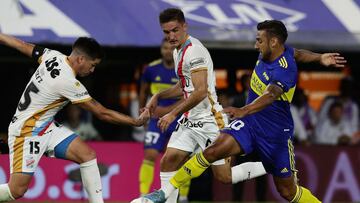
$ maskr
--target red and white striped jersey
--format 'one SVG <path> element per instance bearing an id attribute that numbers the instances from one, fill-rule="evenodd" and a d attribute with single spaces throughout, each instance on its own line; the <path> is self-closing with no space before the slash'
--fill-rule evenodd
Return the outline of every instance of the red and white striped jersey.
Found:
<path id="1" fill-rule="evenodd" d="M 213 63 L 210 55 L 208 51 L 201 42 L 197 39 L 193 37 L 189 36 L 186 41 L 179 50 L 175 49 L 173 53 L 175 63 L 175 67 L 176 73 L 181 83 L 182 88 L 185 99 L 189 97 L 194 90 L 191 74 L 197 71 L 203 70 L 207 70 L 208 96 L 197 105 L 189 111 L 184 113 L 183 116 L 187 117 L 190 120 L 198 120 L 200 119 L 206 121 L 214 118 L 214 115 L 217 119 L 223 119 L 216 117 L 221 115 L 222 107 L 217 100 L 217 96 L 215 88 L 216 84 L 215 75 L 213 68 Z"/>

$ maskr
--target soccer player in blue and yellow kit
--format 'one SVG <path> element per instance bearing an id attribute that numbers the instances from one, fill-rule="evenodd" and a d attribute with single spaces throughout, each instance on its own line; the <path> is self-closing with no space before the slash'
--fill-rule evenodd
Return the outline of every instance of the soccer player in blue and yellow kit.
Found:
<path id="1" fill-rule="evenodd" d="M 300 62 L 318 62 L 323 65 L 328 66 L 343 67 L 346 61 L 337 53 L 318 54 L 303 50 L 298 50 L 285 45 L 287 37 L 287 31 L 285 26 L 281 21 L 270 20 L 258 23 L 255 47 L 260 53 L 251 77 L 251 83 L 247 103 L 243 108 L 228 107 L 223 111 L 235 120 L 222 130 L 215 142 L 203 151 L 195 155 L 182 166 L 167 185 L 141 199 L 145 203 L 163 203 L 174 190 L 190 179 L 200 175 L 215 161 L 238 154 L 247 154 L 254 151 L 258 154 L 267 172 L 273 175 L 274 182 L 280 195 L 289 202 L 310 203 L 316 203 L 320 202 L 309 190 L 299 185 L 296 176 L 297 171 L 295 167 L 294 150 L 292 143 L 294 126 L 290 110 L 290 105 L 294 92 L 297 80 L 297 68 L 295 59 Z"/>
<path id="2" fill-rule="evenodd" d="M 162 99 L 158 101 L 157 115 L 151 118 L 145 135 L 144 146 L 144 159 L 140 168 L 139 177 L 141 195 L 146 195 L 149 191 L 154 178 L 154 164 L 159 154 L 163 152 L 169 139 L 177 124 L 177 118 L 164 133 L 157 126 L 158 118 L 169 111 L 172 107 L 176 105 L 179 100 L 173 99 Z M 178 81 L 174 68 L 174 64 L 172 52 L 173 50 L 169 42 L 164 39 L 161 45 L 161 54 L 162 58 L 151 63 L 146 67 L 141 79 L 139 99 L 139 110 L 145 107 L 148 97 L 164 90 L 176 84 Z M 189 192 L 190 182 L 189 180 L 187 183 L 180 188 L 180 200 L 186 201 Z"/>

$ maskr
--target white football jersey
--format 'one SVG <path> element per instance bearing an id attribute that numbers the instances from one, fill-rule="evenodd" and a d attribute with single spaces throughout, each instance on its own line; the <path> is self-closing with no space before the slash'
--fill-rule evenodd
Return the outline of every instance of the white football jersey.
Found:
<path id="1" fill-rule="evenodd" d="M 201 70 L 207 69 L 208 96 L 197 105 L 189 111 L 184 113 L 182 117 L 186 117 L 190 120 L 209 120 L 214 118 L 215 115 L 216 120 L 223 119 L 217 116 L 221 116 L 220 111 L 222 111 L 222 106 L 218 103 L 217 98 L 215 87 L 216 86 L 215 75 L 213 68 L 213 63 L 210 55 L 208 51 L 198 39 L 189 36 L 189 37 L 180 50 L 175 49 L 173 53 L 175 64 L 175 69 L 183 90 L 184 98 L 188 98 L 194 90 L 194 87 L 192 82 L 191 73 Z"/>
<path id="2" fill-rule="evenodd" d="M 46 49 L 41 57 L 41 63 L 31 78 L 24 91 L 20 100 L 14 116 L 9 126 L 9 135 L 18 136 L 41 136 L 45 131 L 49 125 L 53 122 L 55 114 L 65 106 L 70 101 L 73 103 L 78 103 L 90 100 L 91 98 L 86 89 L 75 77 L 75 73 L 68 63 L 67 56 L 57 51 Z"/>

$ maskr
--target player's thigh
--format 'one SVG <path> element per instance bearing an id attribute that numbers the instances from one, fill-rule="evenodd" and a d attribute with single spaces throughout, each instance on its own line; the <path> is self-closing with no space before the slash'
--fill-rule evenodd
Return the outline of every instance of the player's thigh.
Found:
<path id="1" fill-rule="evenodd" d="M 205 158 L 211 163 L 212 163 L 218 160 L 227 158 L 233 155 L 240 154 L 238 153 L 243 153 L 243 151 L 233 136 L 227 133 L 221 132 L 220 134 L 214 142 L 205 149 L 203 153 Z"/>
<path id="2" fill-rule="evenodd" d="M 92 160 L 96 158 L 96 154 L 95 151 L 77 136 L 74 140 L 70 143 L 66 152 L 66 159 L 69 160 L 73 161 L 77 163 L 83 163 Z"/>
<path id="3" fill-rule="evenodd" d="M 88 146 L 85 142 L 81 140 L 79 136 L 65 126 L 55 123 L 48 128 L 51 130 L 51 139 L 50 139 L 47 151 L 48 152 L 48 156 L 73 161 L 77 163 L 81 163 L 89 161 L 96 158 L 95 151 Z"/>
<path id="4" fill-rule="evenodd" d="M 296 178 L 297 171 L 295 167 L 295 163 L 294 148 L 290 139 L 286 141 L 287 140 L 277 142 L 271 141 L 263 137 L 259 136 L 256 139 L 256 145 L 257 151 L 265 168 L 267 172 L 278 178 L 287 178 L 293 176 Z"/>
<path id="5" fill-rule="evenodd" d="M 195 150 L 198 146 L 197 140 L 193 138 L 195 137 L 194 132 L 194 131 L 189 128 L 184 126 L 185 125 L 178 125 L 178 127 L 176 129 L 172 134 L 167 145 L 167 153 L 171 147 L 173 150 L 170 150 L 172 151 L 175 149 L 189 153 L 191 153 L 195 151 Z M 172 155 L 173 153 L 171 152 L 171 153 Z"/>
<path id="6" fill-rule="evenodd" d="M 242 118 L 234 120 L 224 128 L 220 132 L 220 136 L 216 140 L 212 147 L 216 147 L 212 151 L 218 150 L 221 152 L 217 152 L 219 155 L 227 157 L 239 154 L 247 154 L 251 153 L 254 149 L 254 132 L 252 128 L 252 120 L 247 117 Z"/>
<path id="7" fill-rule="evenodd" d="M 155 149 L 151 148 L 145 148 L 144 151 L 144 159 L 149 161 L 153 161 L 154 162 L 158 156 L 159 155 L 159 151 Z"/>

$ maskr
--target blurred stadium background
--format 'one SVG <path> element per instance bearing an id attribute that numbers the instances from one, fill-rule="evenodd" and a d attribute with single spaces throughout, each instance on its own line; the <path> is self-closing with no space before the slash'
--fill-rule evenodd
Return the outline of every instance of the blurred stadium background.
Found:
<path id="1" fill-rule="evenodd" d="M 315 64 L 298 64 L 299 70 L 298 88 L 302 89 L 310 106 L 318 114 L 316 126 L 303 126 L 307 132 L 297 135 L 296 154 L 297 167 L 300 172 L 300 182 L 309 188 L 324 202 L 360 202 L 360 161 L 359 134 L 360 68 L 360 0 L 226 0 L 117 0 L 0 0 L 0 32 L 16 36 L 24 40 L 58 50 L 68 54 L 71 50 L 71 44 L 78 36 L 90 36 L 95 38 L 105 47 L 106 57 L 93 74 L 82 80 L 91 95 L 107 107 L 136 116 L 137 94 L 140 76 L 146 64 L 160 57 L 159 45 L 163 37 L 157 19 L 160 11 L 168 7 L 179 7 L 184 11 L 189 25 L 189 33 L 203 41 L 212 55 L 216 72 L 219 95 L 224 106 L 231 103 L 241 89 L 240 78 L 254 67 L 258 54 L 253 48 L 257 23 L 270 18 L 282 20 L 286 25 L 289 31 L 288 43 L 294 47 L 308 49 L 318 52 L 339 52 L 349 61 L 344 69 L 325 68 Z M 104 198 L 110 202 L 127 202 L 138 195 L 138 172 L 142 157 L 142 149 L 143 129 L 105 124 L 85 112 L 81 112 L 82 121 L 90 123 L 98 130 L 101 141 L 91 141 L 91 145 L 97 150 L 99 162 L 103 164 Z M 64 161 L 56 161 L 44 158 L 29 190 L 21 202 L 60 202 L 83 201 L 87 197 L 82 191 L 81 185 L 71 174 L 77 169 L 74 164 Z M 257 181 L 252 180 L 236 186 L 224 185 L 214 180 L 210 171 L 192 182 L 190 193 L 190 201 L 227 202 L 255 202 L 257 198 L 267 201 L 279 202 L 281 198 L 277 194 L 270 177 L 265 177 Z M 0 135 L 6 139 L 7 128 L 22 92 L 29 79 L 36 69 L 36 63 L 17 52 L 4 46 L 0 46 L 0 85 L 2 97 L 0 108 Z M 348 81 L 348 93 L 357 110 L 347 110 L 356 121 L 356 126 L 346 141 L 334 145 L 317 143 L 314 129 L 323 122 L 319 115 L 327 97 L 341 95 L 340 88 L 341 81 Z M 0 183 L 7 182 L 9 175 L 7 145 L 1 141 L 0 170 Z M 66 116 L 63 111 L 57 118 L 61 121 L 66 121 Z M 157 176 L 153 188 L 158 187 L 159 181 Z"/>

